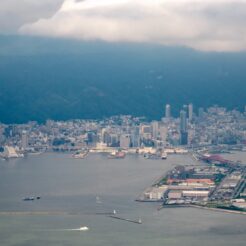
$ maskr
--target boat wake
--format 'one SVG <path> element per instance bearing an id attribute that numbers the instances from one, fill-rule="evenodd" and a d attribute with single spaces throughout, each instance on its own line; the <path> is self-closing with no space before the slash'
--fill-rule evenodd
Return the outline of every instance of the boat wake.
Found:
<path id="1" fill-rule="evenodd" d="M 71 229 L 62 229 L 52 230 L 55 231 L 60 231 L 61 232 L 68 231 L 72 232 L 70 231 L 76 231 L 81 232 L 90 230 L 89 229 L 89 227 L 85 226 L 83 226 L 83 227 Z"/>

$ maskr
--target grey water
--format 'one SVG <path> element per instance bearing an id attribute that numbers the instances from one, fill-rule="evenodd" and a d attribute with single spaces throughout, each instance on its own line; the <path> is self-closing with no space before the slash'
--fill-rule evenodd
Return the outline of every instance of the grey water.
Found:
<path id="1" fill-rule="evenodd" d="M 153 203 L 140 203 L 135 201 L 138 195 L 164 173 L 176 165 L 197 164 L 188 155 L 170 155 L 167 160 L 148 160 L 133 155 L 121 160 L 107 159 L 106 155 L 94 154 L 84 159 L 72 159 L 70 154 L 62 154 L 49 153 L 36 156 L 29 156 L 25 158 L 6 161 L 0 160 L 0 246 L 12 246 L 71 245 L 75 246 L 80 245 L 154 245 L 214 246 L 245 245 L 246 239 L 246 216 L 189 208 L 172 208 L 157 210 L 159 204 Z M 142 223 L 141 225 L 113 219 L 105 215 L 116 210 L 118 215 L 128 219 L 137 220 L 141 217 Z M 41 196 L 40 200 L 25 202 L 21 199 L 27 196 Z M 87 225 L 89 231 L 74 231 L 69 229 L 79 228 Z M 246 161 L 246 154 L 238 156 Z M 20 212 L 34 212 L 29 214 Z"/>

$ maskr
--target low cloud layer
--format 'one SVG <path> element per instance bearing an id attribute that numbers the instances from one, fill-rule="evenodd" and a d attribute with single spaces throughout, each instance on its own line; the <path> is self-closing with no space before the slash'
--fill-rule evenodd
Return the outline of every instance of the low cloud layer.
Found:
<path id="1" fill-rule="evenodd" d="M 16 34 L 17 31 L 23 24 L 38 21 L 41 17 L 48 18 L 56 13 L 56 12 L 60 7 L 64 0 L 0 0 L 0 34 Z"/>
<path id="2" fill-rule="evenodd" d="M 33 23 L 23 25 L 18 32 L 22 34 L 71 38 L 86 40 L 101 40 L 111 42 L 142 42 L 155 43 L 169 45 L 181 45 L 205 51 L 235 51 L 246 50 L 246 0 L 86 0 L 82 1 L 78 0 L 65 0 L 63 4 L 60 8 L 51 18 L 41 19 Z"/>

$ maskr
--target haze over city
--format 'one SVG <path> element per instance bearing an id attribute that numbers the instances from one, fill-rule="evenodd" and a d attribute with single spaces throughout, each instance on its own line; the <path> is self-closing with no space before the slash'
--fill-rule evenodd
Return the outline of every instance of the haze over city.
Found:
<path id="1" fill-rule="evenodd" d="M 0 239 L 0 246 L 29 245 L 35 246 L 50 245 L 163 245 L 245 246 L 246 184 L 246 53 L 246 0 L 27 0 L 0 0 Z"/>

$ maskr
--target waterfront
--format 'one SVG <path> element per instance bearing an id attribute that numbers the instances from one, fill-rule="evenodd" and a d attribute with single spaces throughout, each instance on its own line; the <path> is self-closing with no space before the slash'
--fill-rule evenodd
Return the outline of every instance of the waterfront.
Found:
<path id="1" fill-rule="evenodd" d="M 124 159 L 108 159 L 106 155 L 93 154 L 84 159 L 72 159 L 71 155 L 50 153 L 21 159 L 15 159 L 7 161 L 0 161 L 0 211 L 15 211 L 50 212 L 50 214 L 22 215 L 0 215 L 0 245 L 18 245 L 79 245 L 179 245 L 244 245 L 246 240 L 245 229 L 246 225 L 245 216 L 188 208 L 170 208 L 157 211 L 158 204 L 153 203 L 138 203 L 134 201 L 137 196 L 156 179 L 175 166 L 181 164 L 195 164 L 189 156 L 183 155 L 170 155 L 167 160 L 153 160 L 145 159 L 140 156 L 129 155 Z M 141 219 L 143 224 L 139 225 L 122 221 L 118 221 L 96 213 L 111 212 L 115 209 L 121 216 L 133 219 Z M 86 225 L 91 229 L 86 232 L 73 232 L 63 230 L 81 227 Z M 42 196 L 41 200 L 32 202 L 21 201 L 24 196 Z M 246 161 L 246 153 L 239 158 Z M 100 203 L 95 202 L 97 195 L 100 199 Z"/>

